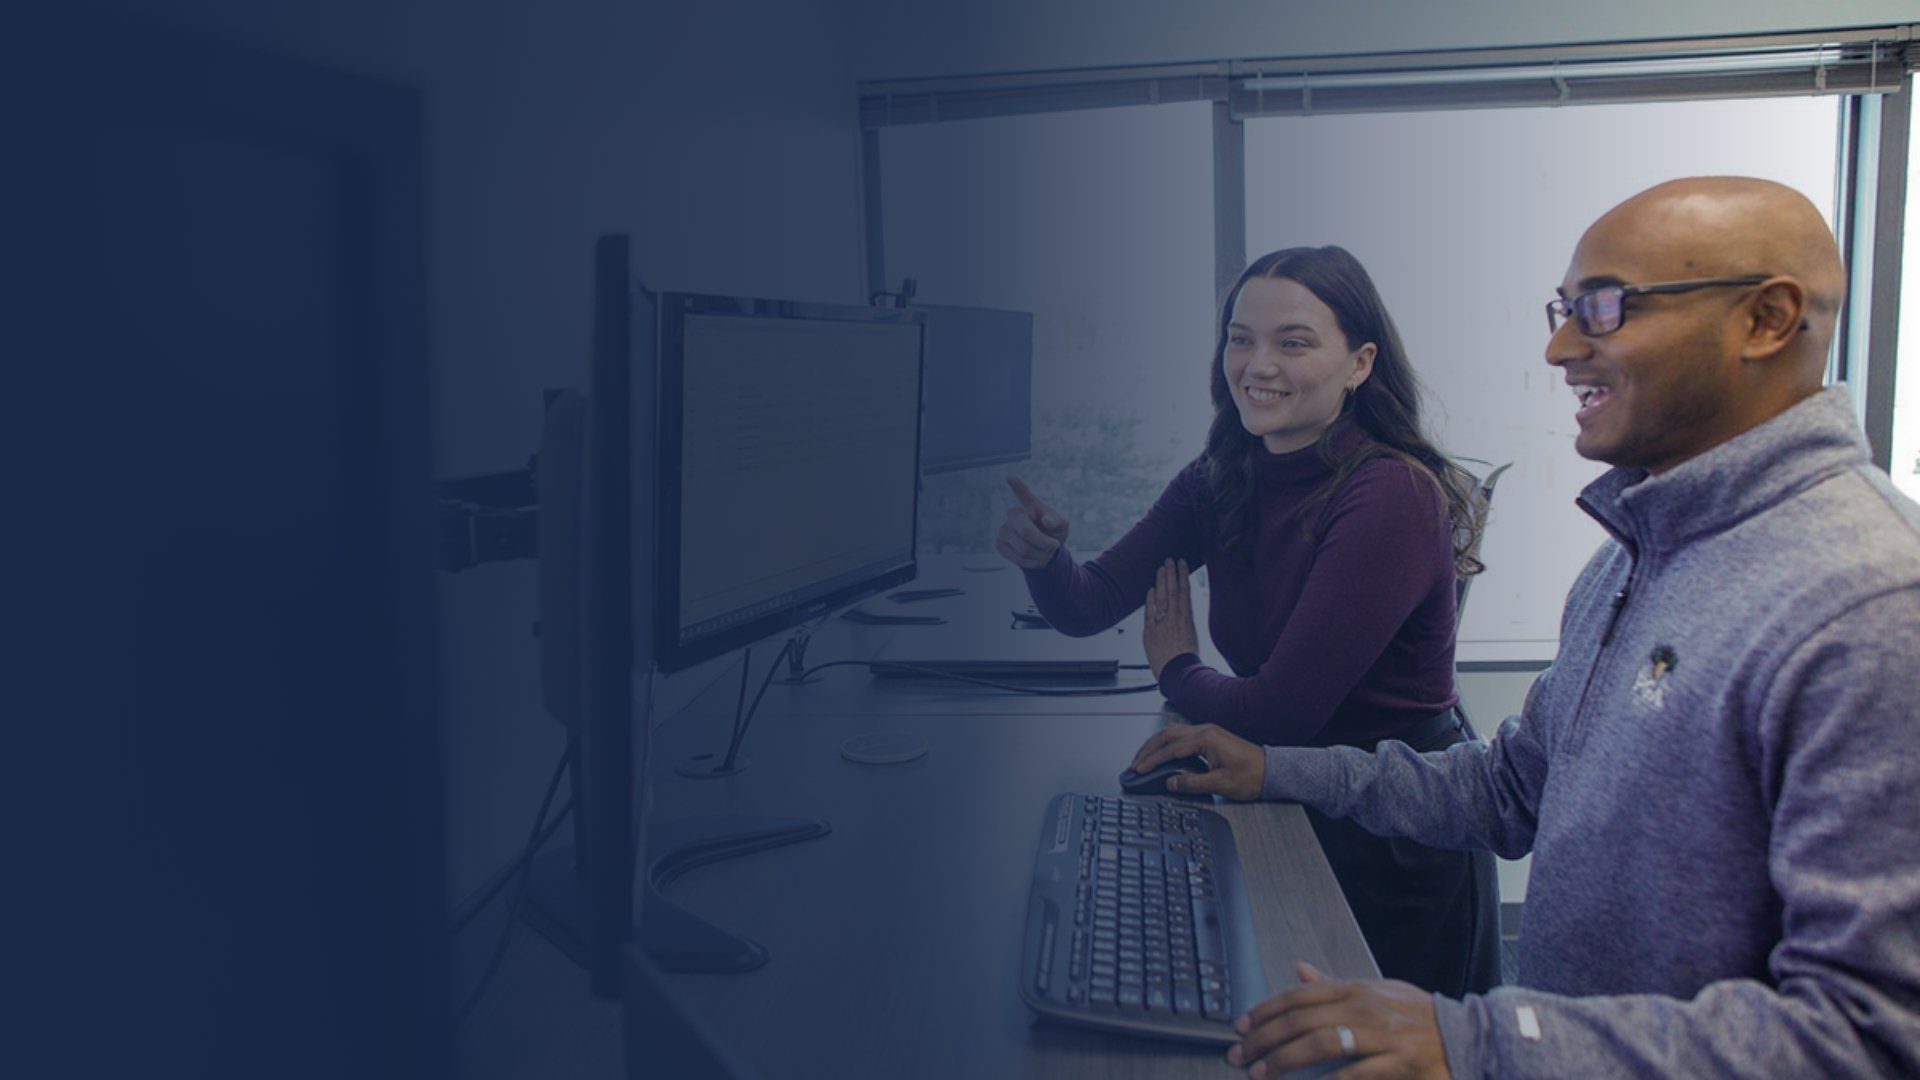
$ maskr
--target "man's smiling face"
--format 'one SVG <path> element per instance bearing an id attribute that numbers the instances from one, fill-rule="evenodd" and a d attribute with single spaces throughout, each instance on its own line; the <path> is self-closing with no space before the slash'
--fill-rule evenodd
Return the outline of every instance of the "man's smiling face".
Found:
<path id="1" fill-rule="evenodd" d="M 1588 335 L 1578 319 L 1566 321 L 1549 339 L 1547 363 L 1559 368 L 1578 397 L 1576 450 L 1586 458 L 1660 473 L 1742 431 L 1739 372 L 1744 289 L 1733 287 L 1667 295 L 1636 295 L 1625 298 L 1625 322 L 1608 334 Z M 1559 291 L 1567 299 L 1601 286 L 1639 284 L 1723 276 L 1729 271 L 1683 253 L 1685 230 L 1668 208 L 1624 206 L 1600 220 L 1582 237 Z M 1740 268 L 1737 273 L 1764 272 L 1764 268 Z"/>

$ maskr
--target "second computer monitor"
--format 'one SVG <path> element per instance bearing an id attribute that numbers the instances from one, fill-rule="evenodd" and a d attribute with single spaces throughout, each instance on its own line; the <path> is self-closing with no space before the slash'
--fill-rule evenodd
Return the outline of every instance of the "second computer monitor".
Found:
<path id="1" fill-rule="evenodd" d="M 914 577 L 924 314 L 911 310 L 852 307 L 669 293 L 660 298 L 660 456 L 656 662 L 667 672 L 728 652 Z"/>
<path id="2" fill-rule="evenodd" d="M 1031 453 L 1031 378 L 1033 347 L 1033 315 L 1027 312 L 965 307 L 915 306 L 926 315 L 925 413 L 922 468 L 929 474 L 1026 459 Z"/>

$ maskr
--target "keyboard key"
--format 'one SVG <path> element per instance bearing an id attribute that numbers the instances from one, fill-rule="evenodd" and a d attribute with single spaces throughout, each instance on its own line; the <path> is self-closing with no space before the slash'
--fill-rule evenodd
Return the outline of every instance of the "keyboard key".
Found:
<path id="1" fill-rule="evenodd" d="M 1195 898 L 1191 905 L 1195 930 L 1197 953 L 1202 960 L 1217 963 L 1225 963 L 1226 959 L 1217 910 L 1214 901 L 1210 898 Z"/>
<path id="2" fill-rule="evenodd" d="M 1176 983 L 1173 992 L 1173 1003 L 1174 1011 L 1180 1015 L 1194 1015 L 1200 1013 L 1200 1001 L 1198 993 L 1192 985 Z"/>

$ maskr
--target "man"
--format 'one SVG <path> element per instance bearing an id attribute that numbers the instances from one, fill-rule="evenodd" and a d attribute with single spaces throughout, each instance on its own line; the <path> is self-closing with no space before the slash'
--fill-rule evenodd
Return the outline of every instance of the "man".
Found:
<path id="1" fill-rule="evenodd" d="M 1580 504 L 1612 533 L 1568 595 L 1558 657 L 1496 739 L 1423 756 L 1390 741 L 1376 751 L 1258 748 L 1215 728 L 1170 727 L 1142 746 L 1134 767 L 1204 751 L 1213 771 L 1183 779 L 1179 791 L 1300 801 L 1379 833 L 1533 859 L 1517 986 L 1454 1000 L 1388 981 L 1331 981 L 1302 964 L 1302 984 L 1251 1009 L 1228 1060 L 1260 1079 L 1315 1061 L 1353 1057 L 1352 1076 L 1920 1076 L 1920 512 L 1873 469 L 1842 389 L 1820 387 L 1845 280 L 1832 237 L 1814 206 L 1786 187 L 1746 178 L 1698 178 L 1662 184 L 1612 209 L 1583 236 L 1550 314 L 1548 358 L 1578 395 L 1578 452 L 1616 467 L 1585 490 Z"/>

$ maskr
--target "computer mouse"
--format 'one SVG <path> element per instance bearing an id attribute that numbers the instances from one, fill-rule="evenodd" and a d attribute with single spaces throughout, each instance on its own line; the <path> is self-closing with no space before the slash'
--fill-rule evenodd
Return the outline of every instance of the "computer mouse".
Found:
<path id="1" fill-rule="evenodd" d="M 1131 767 L 1120 774 L 1119 780 L 1122 791 L 1128 794 L 1168 794 L 1167 780 L 1175 775 L 1207 772 L 1211 767 L 1203 756 L 1193 755 L 1167 761 L 1144 773 L 1136 773 Z"/>

